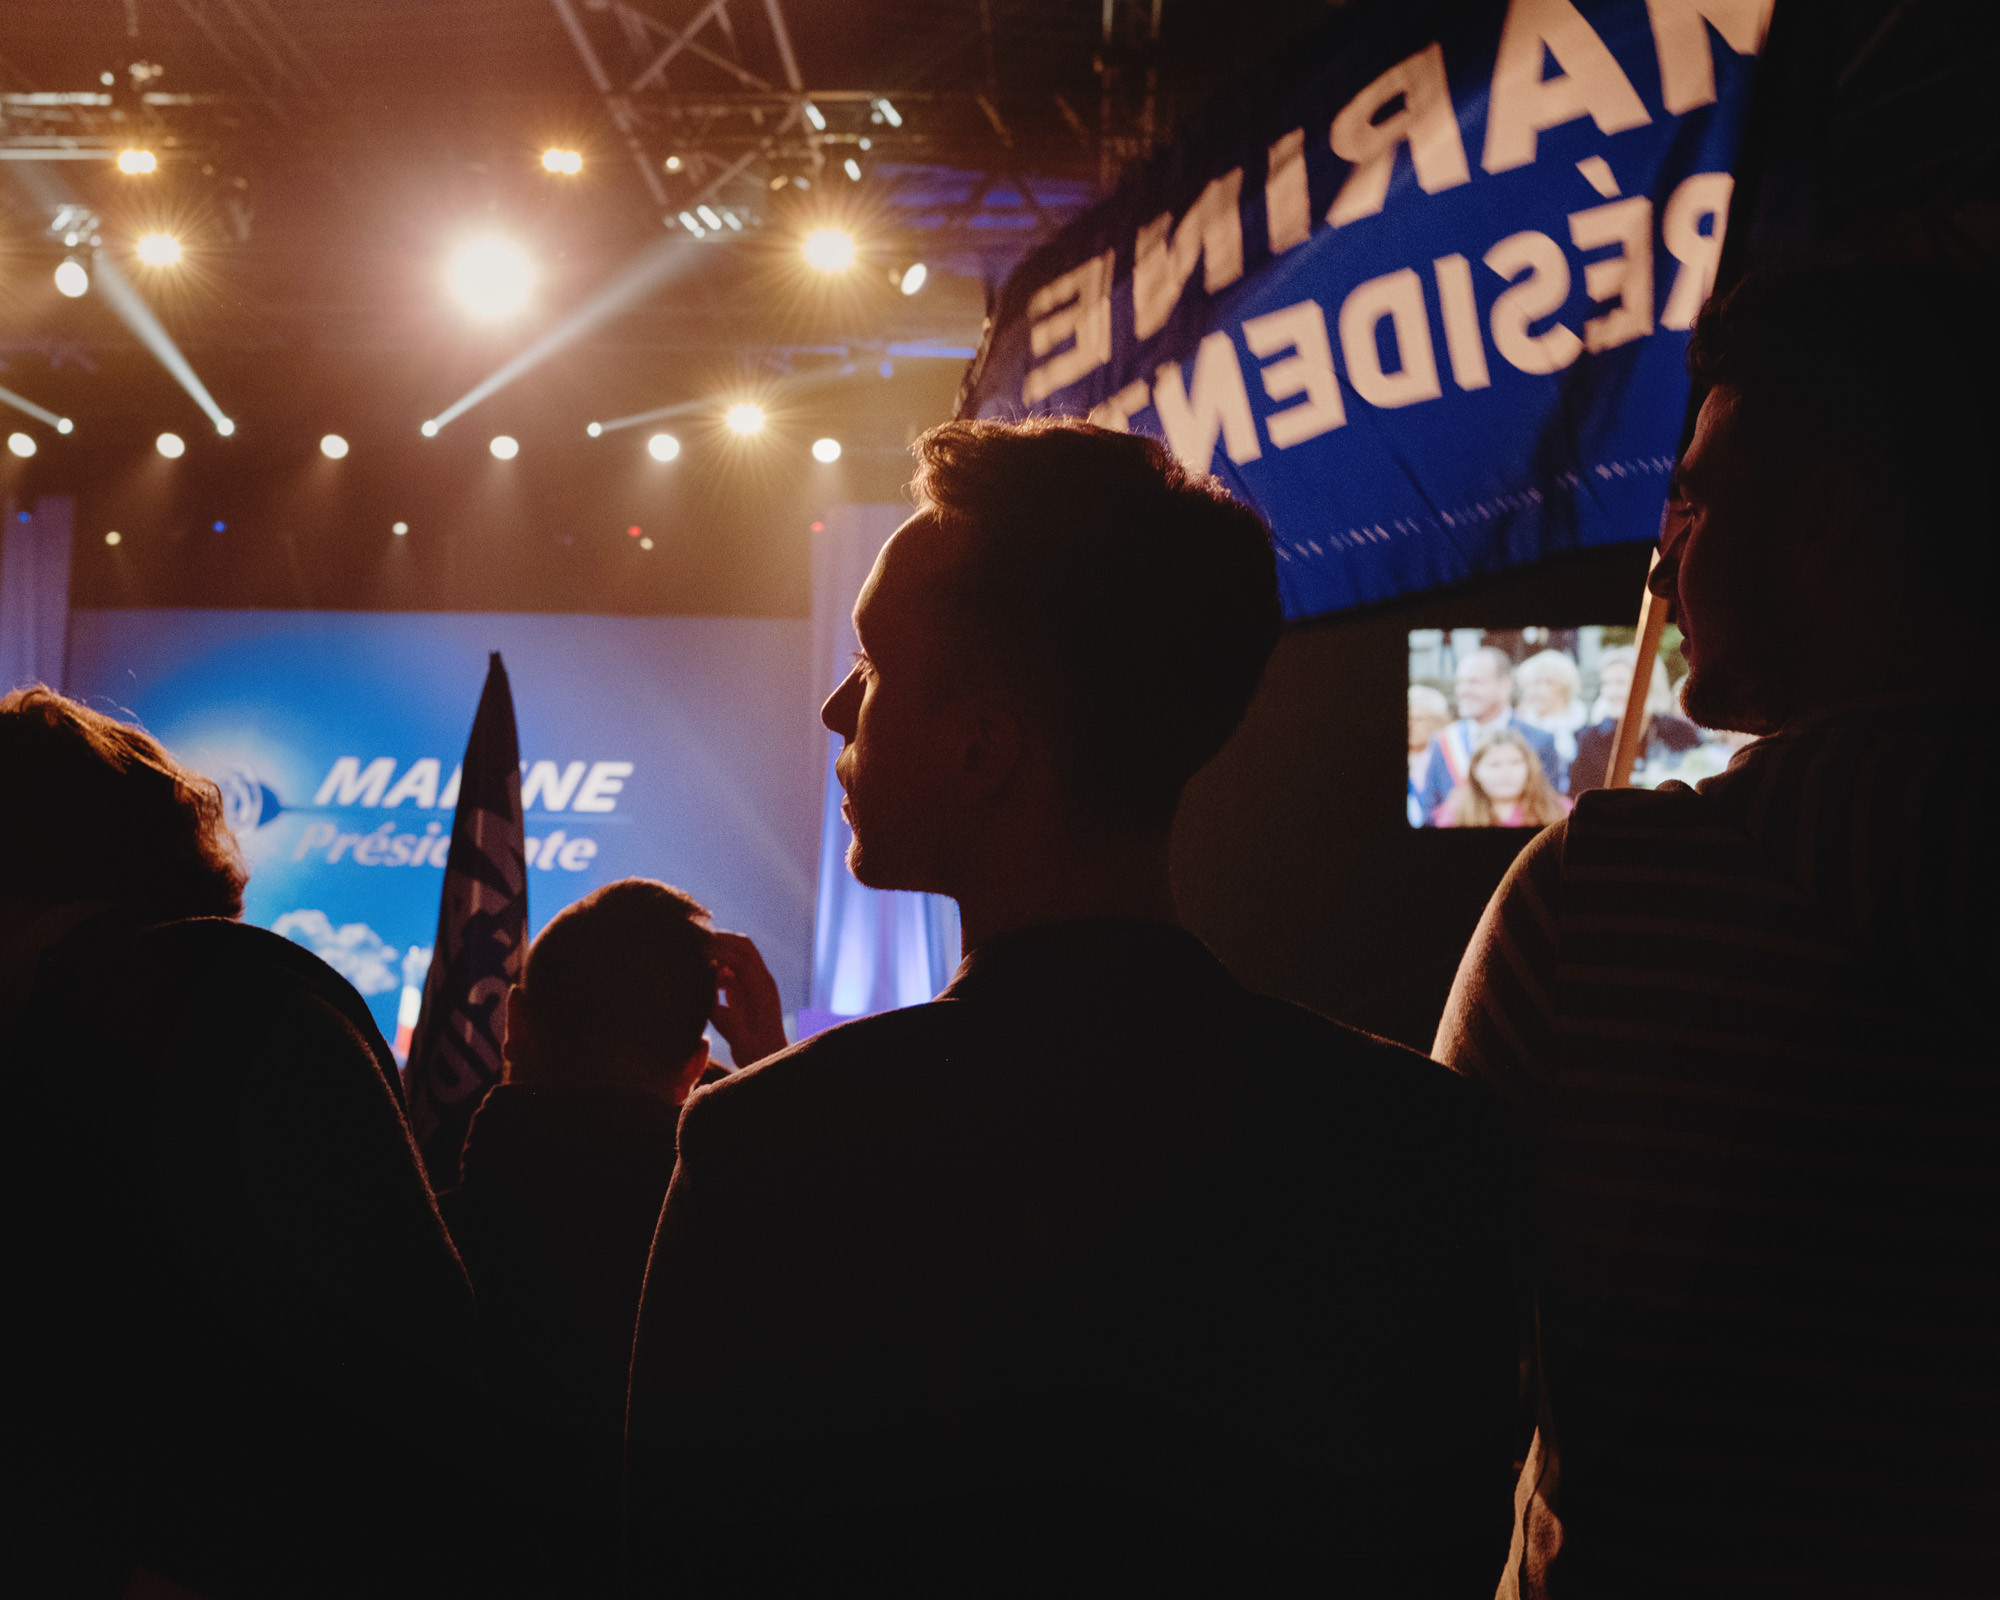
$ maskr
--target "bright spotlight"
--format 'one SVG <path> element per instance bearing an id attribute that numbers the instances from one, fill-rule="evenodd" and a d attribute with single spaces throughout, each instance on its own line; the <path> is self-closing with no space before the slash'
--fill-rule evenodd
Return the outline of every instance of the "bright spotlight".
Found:
<path id="1" fill-rule="evenodd" d="M 116 530 L 106 531 L 104 538 L 105 545 L 116 546 L 122 542 L 122 535 Z"/>
<path id="2" fill-rule="evenodd" d="M 501 435 L 492 439 L 489 448 L 494 457 L 503 461 L 515 459 L 519 452 L 518 442 L 511 436 Z"/>
<path id="3" fill-rule="evenodd" d="M 657 461 L 665 462 L 675 460 L 680 452 L 680 443 L 676 437 L 667 433 L 660 433 L 652 436 L 648 441 L 647 447 L 650 455 Z"/>
<path id="4" fill-rule="evenodd" d="M 90 286 L 89 275 L 81 263 L 74 259 L 66 259 L 55 268 L 54 279 L 58 291 L 66 297 L 76 298 L 85 294 Z"/>
<path id="5" fill-rule="evenodd" d="M 595 438 L 602 436 L 603 428 L 601 423 L 593 421 L 587 425 L 586 432 L 589 437 Z"/>
<path id="6" fill-rule="evenodd" d="M 838 440 L 828 437 L 824 437 L 815 441 L 811 447 L 811 452 L 815 460 L 824 464 L 830 464 L 840 460 L 842 448 Z"/>
<path id="7" fill-rule="evenodd" d="M 683 161 L 678 155 L 670 155 L 665 160 L 663 164 L 665 170 L 670 173 L 682 171 Z"/>
<path id="8" fill-rule="evenodd" d="M 804 104 L 803 110 L 806 118 L 815 131 L 824 131 L 826 127 L 826 121 L 824 115 L 815 104 L 808 100 Z"/>
<path id="9" fill-rule="evenodd" d="M 874 101 L 874 109 L 877 117 L 892 127 L 901 127 L 903 119 L 892 103 L 885 98 L 879 98 Z"/>
<path id="10" fill-rule="evenodd" d="M 392 525 L 392 534 L 399 536 L 407 535 L 409 528 L 408 522 L 398 521 Z"/>
<path id="11" fill-rule="evenodd" d="M 550 148 L 543 153 L 542 164 L 546 171 L 567 175 L 575 175 L 581 172 L 582 158 L 578 151 Z"/>
<path id="12" fill-rule="evenodd" d="M 74 425 L 71 419 L 64 417 L 58 419 L 55 425 L 58 433 L 66 435 L 72 432 Z"/>
<path id="13" fill-rule="evenodd" d="M 137 241 L 136 252 L 141 262 L 148 266 L 158 268 L 172 267 L 181 261 L 183 252 L 180 241 L 173 235 L 159 232 L 145 234 Z"/>
<path id="14" fill-rule="evenodd" d="M 837 228 L 819 228 L 806 233 L 802 245 L 805 261 L 818 271 L 829 274 L 843 273 L 854 265 L 857 255 L 856 243 L 851 234 Z"/>
<path id="15" fill-rule="evenodd" d="M 8 449 L 17 457 L 24 458 L 32 457 L 36 453 L 37 445 L 33 437 L 21 432 L 15 432 L 9 435 L 7 442 Z"/>
<path id="16" fill-rule="evenodd" d="M 464 308 L 479 320 L 497 320 L 518 313 L 526 303 L 534 285 L 534 268 L 520 248 L 500 238 L 484 238 L 467 243 L 452 257 L 447 274 L 449 286 Z"/>
<path id="17" fill-rule="evenodd" d="M 425 438 L 435 438 L 440 431 L 439 424 L 434 420 L 427 420 L 422 423 L 420 431 Z"/>
<path id="18" fill-rule="evenodd" d="M 156 438 L 156 448 L 159 454 L 169 459 L 178 459 L 185 453 L 186 447 L 184 440 L 177 434 L 170 432 L 164 432 Z"/>
<path id="19" fill-rule="evenodd" d="M 766 421 L 766 414 L 760 406 L 750 402 L 739 402 L 730 406 L 725 413 L 725 422 L 730 431 L 739 436 L 747 437 L 755 435 L 763 429 Z"/>
<path id="20" fill-rule="evenodd" d="M 928 271 L 926 264 L 921 261 L 911 265 L 902 275 L 899 281 L 899 289 L 904 296 L 913 296 L 922 290 L 927 281 Z"/>
<path id="21" fill-rule="evenodd" d="M 329 459 L 338 460 L 345 458 L 349 452 L 348 442 L 341 436 L 330 433 L 322 438 L 319 444 L 320 452 Z"/>
<path id="22" fill-rule="evenodd" d="M 216 430 L 218 434 L 224 437 L 232 436 L 236 430 L 236 426 L 232 419 L 225 416 L 216 421 Z"/>
<path id="23" fill-rule="evenodd" d="M 844 170 L 851 181 L 860 181 L 862 176 L 861 169 L 857 161 L 850 157 L 844 161 Z"/>
<path id="24" fill-rule="evenodd" d="M 121 151 L 117 159 L 117 166 L 121 172 L 130 175 L 150 174 L 157 170 L 158 164 L 156 155 L 149 150 L 135 148 Z"/>

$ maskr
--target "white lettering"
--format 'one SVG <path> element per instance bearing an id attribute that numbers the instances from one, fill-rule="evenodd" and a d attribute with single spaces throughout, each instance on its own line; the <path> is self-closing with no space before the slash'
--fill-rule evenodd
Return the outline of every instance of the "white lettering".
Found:
<path id="1" fill-rule="evenodd" d="M 598 852 L 598 847 L 595 841 L 585 838 L 569 840 L 562 848 L 558 857 L 558 865 L 564 870 L 574 872 L 582 871 Z"/>
<path id="2" fill-rule="evenodd" d="M 1470 267 L 1464 255 L 1451 254 L 1434 261 L 1447 349 L 1454 382 L 1462 390 L 1475 390 L 1490 386 L 1491 381 Z"/>
<path id="3" fill-rule="evenodd" d="M 1089 412 L 1086 420 L 1095 425 L 1119 432 L 1129 432 L 1129 418 L 1151 403 L 1151 389 L 1144 379 L 1135 379 L 1108 399 L 1100 403 Z"/>
<path id="4" fill-rule="evenodd" d="M 395 823 L 386 821 L 375 830 L 360 837 L 353 847 L 353 860 L 357 865 L 370 866 L 380 864 L 395 832 Z"/>
<path id="5" fill-rule="evenodd" d="M 616 806 L 615 796 L 623 790 L 623 780 L 634 772 L 634 763 L 622 761 L 601 761 L 592 765 L 574 802 L 572 809 L 579 812 L 612 812 Z"/>
<path id="6" fill-rule="evenodd" d="M 1246 321 L 1243 326 L 1246 344 L 1255 356 L 1270 357 L 1290 348 L 1295 354 L 1261 367 L 1262 384 L 1269 398 L 1280 401 L 1303 395 L 1304 403 L 1269 413 L 1265 428 L 1275 448 L 1287 449 L 1345 425 L 1346 419 L 1322 307 L 1309 300 Z"/>
<path id="7" fill-rule="evenodd" d="M 456 765 L 438 802 L 438 809 L 454 810 L 459 796 L 462 774 L 462 767 Z"/>
<path id="8" fill-rule="evenodd" d="M 1107 251 L 1047 284 L 1029 302 L 1031 352 L 1041 363 L 1029 370 L 1023 385 L 1023 402 L 1031 405 L 1109 361 L 1111 348 L 1111 287 L 1115 252 Z M 1056 348 L 1073 337 L 1074 343 L 1067 349 Z"/>
<path id="9" fill-rule="evenodd" d="M 1660 71 L 1665 111 L 1677 115 L 1714 102 L 1717 96 L 1708 25 L 1712 24 L 1736 53 L 1755 56 L 1762 50 L 1775 0 L 1646 0 Z"/>
<path id="10" fill-rule="evenodd" d="M 548 811 L 564 810 L 587 768 L 583 761 L 572 762 L 559 776 L 556 764 L 551 761 L 537 761 L 527 773 L 522 792 L 522 808 L 524 812 L 534 807 L 539 798 Z"/>
<path id="11" fill-rule="evenodd" d="M 1716 276 L 1734 182 L 1729 173 L 1697 173 L 1677 185 L 1662 212 L 1662 236 L 1665 249 L 1680 264 L 1659 321 L 1664 328 L 1678 330 L 1690 328 L 1711 293 Z M 1701 231 L 1704 221 L 1709 226 L 1706 233 Z"/>
<path id="12" fill-rule="evenodd" d="M 1271 252 L 1276 255 L 1308 241 L 1312 230 L 1308 174 L 1304 153 L 1304 128 L 1287 133 L 1269 147 L 1266 186 L 1267 235 Z"/>
<path id="13" fill-rule="evenodd" d="M 413 799 L 419 808 L 435 809 L 441 764 L 436 758 L 423 758 L 412 764 L 382 800 L 384 809 L 397 807 L 406 799 Z"/>
<path id="14" fill-rule="evenodd" d="M 563 830 L 555 830 L 543 840 L 530 863 L 544 870 L 551 870 L 556 866 L 558 855 L 567 837 Z"/>
<path id="15" fill-rule="evenodd" d="M 337 759 L 316 794 L 314 804 L 320 806 L 331 803 L 343 806 L 360 805 L 372 807 L 378 805 L 394 771 L 394 759 L 385 757 L 374 760 L 363 770 L 357 757 L 344 756 Z"/>
<path id="16" fill-rule="evenodd" d="M 1539 375 L 1560 371 L 1575 361 L 1584 348 L 1582 339 L 1559 321 L 1540 335 L 1529 335 L 1530 324 L 1559 311 L 1567 300 L 1570 284 L 1569 264 L 1560 244 L 1541 232 L 1523 231 L 1499 241 L 1483 256 L 1484 264 L 1511 283 L 1496 299 L 1488 316 L 1493 342 L 1500 354 L 1522 372 Z"/>
<path id="17" fill-rule="evenodd" d="M 1382 74 L 1339 112 L 1330 127 L 1329 140 L 1333 153 L 1354 164 L 1328 213 L 1327 221 L 1336 227 L 1379 213 L 1385 204 L 1398 148 L 1408 143 L 1418 185 L 1429 195 L 1470 182 L 1469 169 L 1449 91 L 1441 45 L 1435 42 Z M 1383 111 L 1400 98 L 1402 105 L 1384 117 Z"/>
<path id="18" fill-rule="evenodd" d="M 1584 264 L 1585 293 L 1594 301 L 1617 301 L 1615 309 L 1586 321 L 1583 330 L 1586 349 L 1593 352 L 1610 349 L 1653 333 L 1652 204 L 1649 198 L 1635 196 L 1569 215 L 1572 242 L 1581 250 L 1615 244 L 1621 247 L 1618 254 Z"/>
<path id="19" fill-rule="evenodd" d="M 1175 228 L 1169 211 L 1140 228 L 1137 235 L 1133 279 L 1135 338 L 1145 340 L 1164 327 L 1180 299 L 1198 259 L 1204 264 L 1204 288 L 1211 294 L 1240 279 L 1244 267 L 1239 203 L 1243 169 L 1239 167 L 1209 183 Z"/>
<path id="20" fill-rule="evenodd" d="M 1501 37 L 1490 90 L 1482 168 L 1492 174 L 1534 163 L 1540 132 L 1587 115 L 1605 135 L 1649 124 L 1650 116 L 1613 55 L 1570 0 L 1511 0 Z M 1556 76 L 1543 79 L 1544 50 L 1560 68 Z"/>
<path id="21" fill-rule="evenodd" d="M 1393 409 L 1440 397 L 1441 389 L 1421 280 L 1416 271 L 1406 268 L 1364 282 L 1351 291 L 1341 307 L 1338 320 L 1340 340 L 1349 383 L 1362 398 L 1378 408 Z M 1391 322 L 1399 367 L 1394 373 L 1383 368 L 1377 330 L 1384 318 Z"/>
<path id="22" fill-rule="evenodd" d="M 308 852 L 331 843 L 337 831 L 332 823 L 317 821 L 309 824 L 303 829 L 298 843 L 291 858 L 294 862 L 300 861 Z"/>
<path id="23" fill-rule="evenodd" d="M 1209 473 L 1218 436 L 1223 440 L 1231 462 L 1239 463 L 1260 458 L 1261 448 L 1233 342 L 1226 332 L 1205 335 L 1196 350 L 1191 391 L 1185 387 L 1178 362 L 1167 362 L 1158 368 L 1154 389 L 1154 403 L 1173 453 L 1191 473 Z"/>

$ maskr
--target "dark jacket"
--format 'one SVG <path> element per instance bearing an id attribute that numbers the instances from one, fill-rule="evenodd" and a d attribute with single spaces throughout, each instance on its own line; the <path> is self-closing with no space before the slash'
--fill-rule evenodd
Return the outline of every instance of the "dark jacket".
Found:
<path id="1" fill-rule="evenodd" d="M 405 1128 L 388 1051 L 358 994 L 313 954 L 259 929 L 209 918 L 145 928 L 114 911 L 85 923 L 43 955 L 29 998 L 4 1019 L 10 1148 L 3 1163 L 16 1225 L 10 1263 L 13 1347 L 6 1438 L 17 1530 L 0 1559 L 10 1594 L 117 1596 L 136 1563 L 211 1597 L 439 1593 L 484 1586 L 483 1493 L 471 1488 L 468 1464 L 481 1454 L 471 1400 L 473 1301 Z"/>
<path id="2" fill-rule="evenodd" d="M 1192 935 L 1153 924 L 1097 923 L 1026 930 L 982 945 L 938 1001 L 835 1028 L 691 1098 L 639 1318 L 628 1426 L 632 1500 L 643 1594 L 679 1579 L 691 1549 L 728 1548 L 708 1576 L 716 1593 L 792 1578 L 865 1577 L 959 1593 L 1052 1581 L 1257 1593 L 1303 1562 L 1326 1593 L 1489 1588 L 1504 1555 L 1516 1358 L 1492 1154 L 1482 1093 L 1416 1054 L 1241 988 Z M 684 1563 L 671 1575 L 645 1568 L 649 1537 Z"/>

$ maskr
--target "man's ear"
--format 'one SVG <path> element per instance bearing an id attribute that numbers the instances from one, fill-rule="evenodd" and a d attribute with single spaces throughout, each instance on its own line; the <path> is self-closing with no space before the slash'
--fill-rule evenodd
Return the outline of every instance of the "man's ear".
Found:
<path id="1" fill-rule="evenodd" d="M 709 1066 L 711 1058 L 710 1043 L 705 1034 L 698 1043 L 695 1050 L 674 1073 L 672 1088 L 672 1103 L 677 1106 L 684 1104 L 696 1083 Z"/>
<path id="2" fill-rule="evenodd" d="M 970 799 L 985 800 L 1005 789 L 1018 772 L 1028 752 L 1031 733 L 1019 712 L 1004 700 L 994 696 L 976 696 L 966 702 L 962 735 L 962 774 Z"/>
<path id="3" fill-rule="evenodd" d="M 1873 496 L 1862 476 L 1846 461 L 1830 454 L 1815 454 L 1798 484 L 1797 547 L 1792 553 L 1800 579 L 1814 592 L 1829 581 L 1842 592 L 1853 588 L 1855 571 L 1874 565 L 1880 558 L 1879 520 Z"/>
<path id="4" fill-rule="evenodd" d="M 521 1067 L 533 1072 L 535 1048 L 532 1021 L 527 1008 L 524 989 L 518 984 L 510 986 L 506 999 L 504 1029 L 502 1043 L 503 1067 L 503 1082 L 519 1082 Z"/>

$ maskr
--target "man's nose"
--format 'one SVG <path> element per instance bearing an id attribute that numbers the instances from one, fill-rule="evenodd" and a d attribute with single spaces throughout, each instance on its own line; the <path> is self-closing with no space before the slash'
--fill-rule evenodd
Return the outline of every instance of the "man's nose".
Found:
<path id="1" fill-rule="evenodd" d="M 824 726 L 844 739 L 852 740 L 856 725 L 856 716 L 861 697 L 860 674 L 858 668 L 849 674 L 822 705 L 820 716 Z"/>

